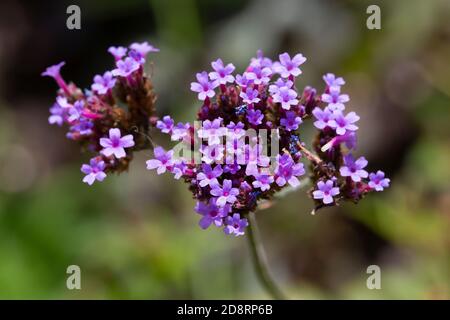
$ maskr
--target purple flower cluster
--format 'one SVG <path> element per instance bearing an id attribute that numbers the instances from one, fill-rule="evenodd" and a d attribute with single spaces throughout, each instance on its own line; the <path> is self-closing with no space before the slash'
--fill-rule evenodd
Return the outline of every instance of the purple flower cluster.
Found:
<path id="1" fill-rule="evenodd" d="M 201 215 L 199 224 L 204 230 L 212 225 L 223 229 L 226 234 L 243 235 L 248 224 L 246 214 L 257 209 L 258 200 L 268 200 L 285 187 L 297 188 L 300 184 L 299 177 L 305 175 L 305 168 L 302 159 L 309 160 L 311 165 L 311 179 L 315 186 L 310 192 L 318 207 L 335 204 L 342 199 L 357 200 L 371 190 L 381 191 L 390 184 L 381 171 L 369 174 L 366 170 L 367 162 L 363 156 L 355 160 L 350 152 L 344 156 L 342 150 L 343 144 L 350 150 L 355 148 L 358 116 L 353 112 L 345 113 L 345 105 L 349 100 L 349 96 L 341 92 L 341 86 L 345 84 L 344 80 L 329 73 L 323 78 L 326 83 L 325 93 L 317 96 L 315 88 L 307 87 L 300 94 L 295 85 L 296 77 L 302 73 L 300 67 L 307 59 L 299 53 L 292 57 L 286 53 L 281 54 L 278 61 L 272 61 L 259 51 L 242 74 L 233 74 L 235 66 L 218 59 L 211 63 L 212 71 L 197 73 L 195 82 L 191 82 L 191 90 L 196 93 L 201 103 L 198 113 L 198 124 L 176 124 L 170 116 L 165 116 L 155 125 L 162 132 L 171 136 L 171 141 L 180 141 L 195 152 L 189 156 L 179 155 L 173 150 L 166 151 L 161 147 L 155 147 L 154 158 L 147 161 L 147 169 L 156 169 L 158 174 L 170 171 L 177 180 L 182 177 L 197 200 L 195 211 Z M 299 130 L 304 120 L 312 117 L 319 134 L 314 146 L 316 153 L 308 150 L 300 139 Z M 271 146 L 271 156 L 267 155 L 267 147 L 274 135 L 278 142 L 277 146 Z M 264 131 L 271 131 L 270 137 L 260 134 Z M 249 135 L 252 130 L 256 135 Z"/>
<path id="2" fill-rule="evenodd" d="M 375 173 L 369 173 L 366 169 L 368 162 L 364 157 L 354 158 L 352 153 L 356 147 L 356 132 L 359 128 L 355 123 L 359 120 L 359 116 L 354 112 L 345 113 L 345 105 L 350 99 L 348 95 L 341 93 L 341 89 L 345 82 L 342 77 L 337 77 L 333 74 L 329 73 L 322 77 L 326 84 L 324 93 L 317 100 L 311 113 L 315 120 L 314 125 L 319 131 L 313 147 L 319 156 L 311 160 L 313 172 L 312 177 L 315 187 L 310 193 L 316 202 L 316 208 L 326 205 L 332 205 L 341 200 L 350 200 L 356 202 L 362 198 L 365 194 L 371 191 L 380 191 L 389 186 L 390 180 L 384 177 L 384 173 L 380 170 Z M 343 146 L 348 150 L 345 155 Z"/>
<path id="3" fill-rule="evenodd" d="M 121 47 L 111 47 L 107 50 L 112 54 L 115 60 L 115 68 L 100 75 L 94 75 L 91 91 L 83 91 L 74 84 L 65 82 L 60 72 L 64 62 L 48 67 L 42 76 L 53 77 L 60 89 L 57 94 L 56 101 L 50 109 L 49 123 L 61 126 L 67 124 L 68 128 L 67 138 L 79 142 L 83 148 L 98 153 L 91 159 L 89 164 L 84 164 L 81 169 L 85 176 L 83 181 L 90 185 L 97 181 L 102 181 L 106 176 L 106 172 L 122 171 L 126 169 L 132 157 L 132 151 L 148 148 L 150 143 L 135 132 L 146 133 L 152 124 L 151 118 L 154 113 L 154 105 L 155 97 L 150 79 L 143 73 L 143 67 L 148 53 L 160 51 L 146 42 L 130 44 L 129 48 Z M 117 105 L 119 101 L 129 105 L 126 111 Z"/>
<path id="4" fill-rule="evenodd" d="M 287 53 L 280 55 L 280 61 L 273 62 L 259 51 L 257 57 L 253 58 L 244 73 L 235 75 L 233 63 L 224 63 L 221 59 L 211 62 L 212 71 L 197 73 L 195 82 L 191 83 L 191 89 L 202 103 L 198 114 L 199 128 L 194 130 L 195 125 L 181 124 L 186 135 L 184 141 L 188 143 L 197 141 L 196 150 L 201 158 L 198 163 L 191 158 L 175 157 L 173 151 L 165 151 L 160 147 L 155 148 L 155 159 L 147 161 L 147 169 L 156 169 L 159 174 L 167 171 L 181 176 L 188 184 L 198 202 L 195 210 L 202 216 L 199 223 L 202 228 L 206 228 L 213 224 L 217 227 L 221 227 L 226 234 L 242 235 L 247 224 L 246 214 L 256 209 L 258 199 L 270 199 L 273 194 L 287 186 L 298 186 L 300 182 L 299 177 L 305 174 L 304 164 L 300 162 L 301 153 L 279 152 L 288 148 L 292 137 L 302 122 L 305 112 L 294 85 L 295 77 L 301 74 L 300 65 L 306 60 L 300 53 L 291 59 Z M 270 137 L 262 137 L 259 133 L 263 130 L 274 131 L 280 138 L 281 149 L 275 150 L 272 162 L 264 148 L 270 141 Z M 173 140 L 182 141 L 174 138 L 175 126 L 172 118 L 166 116 L 155 125 L 163 132 L 170 135 Z M 254 130 L 255 135 L 246 140 L 248 130 Z"/>

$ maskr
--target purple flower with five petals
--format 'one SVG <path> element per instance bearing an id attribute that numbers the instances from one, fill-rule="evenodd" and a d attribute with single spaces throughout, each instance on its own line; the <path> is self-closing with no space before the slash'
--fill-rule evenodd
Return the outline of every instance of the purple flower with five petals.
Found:
<path id="1" fill-rule="evenodd" d="M 162 133 L 171 134 L 172 131 L 174 127 L 174 120 L 169 116 L 164 116 L 162 120 L 158 120 L 156 126 L 157 128 L 161 130 Z"/>
<path id="2" fill-rule="evenodd" d="M 112 70 L 112 75 L 117 76 L 127 77 L 137 70 L 139 69 L 140 65 L 136 60 L 130 57 L 127 57 L 123 60 L 118 60 L 116 63 L 116 69 Z"/>
<path id="3" fill-rule="evenodd" d="M 217 197 L 216 205 L 223 207 L 226 203 L 228 203 L 233 204 L 237 199 L 237 195 L 239 194 L 239 190 L 236 188 L 232 187 L 232 181 L 227 179 L 226 178 L 223 182 L 223 186 L 222 187 L 218 184 L 214 185 L 210 192 L 212 196 Z"/>
<path id="4" fill-rule="evenodd" d="M 273 96 L 273 101 L 276 102 L 281 103 L 282 108 L 290 111 L 291 105 L 297 105 L 299 102 L 299 100 L 295 98 L 297 97 L 297 92 L 294 90 L 287 87 L 281 87 Z"/>
<path id="5" fill-rule="evenodd" d="M 245 91 L 241 91 L 240 96 L 243 99 L 244 103 L 250 104 L 257 103 L 261 100 L 260 99 L 258 96 L 259 94 L 258 90 L 255 89 L 250 87 L 247 87 Z"/>
<path id="6" fill-rule="evenodd" d="M 154 153 L 155 159 L 151 159 L 147 161 L 146 162 L 147 168 L 148 170 L 157 169 L 157 174 L 159 175 L 171 170 L 171 169 L 174 164 L 173 155 L 174 151 L 172 150 L 167 151 L 169 152 L 165 152 L 163 148 L 158 146 L 159 147 L 154 148 Z"/>
<path id="7" fill-rule="evenodd" d="M 215 81 L 210 82 L 208 76 L 207 72 L 203 71 L 205 72 L 199 73 L 197 73 L 196 76 L 198 82 L 192 82 L 190 87 L 191 91 L 199 93 L 198 94 L 198 99 L 202 101 L 204 101 L 208 96 L 208 98 L 212 98 L 215 94 L 214 90 L 217 86 L 219 84 Z"/>
<path id="8" fill-rule="evenodd" d="M 297 116 L 295 112 L 291 111 L 287 111 L 286 114 L 285 118 L 281 118 L 280 120 L 280 124 L 285 127 L 286 130 L 289 131 L 297 130 L 302 121 L 301 117 Z"/>
<path id="9" fill-rule="evenodd" d="M 272 73 L 271 69 L 267 67 L 263 68 L 257 67 L 253 67 L 252 70 L 246 73 L 246 77 L 251 80 L 252 80 L 254 84 L 258 85 L 263 84 L 267 84 L 270 80 Z"/>
<path id="10" fill-rule="evenodd" d="M 339 135 L 343 135 L 347 132 L 355 131 L 359 128 L 354 123 L 358 121 L 360 118 L 355 112 L 351 112 L 344 116 L 343 112 L 338 111 L 334 113 L 334 119 L 330 121 L 330 126 L 335 129 L 337 134 Z"/>
<path id="11" fill-rule="evenodd" d="M 279 59 L 280 61 L 279 63 L 275 63 L 274 68 L 274 70 L 280 74 L 282 78 L 287 78 L 291 76 L 295 77 L 301 74 L 302 73 L 299 67 L 302 64 L 306 61 L 306 59 L 301 53 L 297 54 L 291 59 L 290 55 L 288 53 L 284 53 L 279 55 Z"/>
<path id="12" fill-rule="evenodd" d="M 220 84 L 225 85 L 227 82 L 232 83 L 234 82 L 234 77 L 232 74 L 235 69 L 234 65 L 230 63 L 225 66 L 223 62 L 220 58 L 210 64 L 212 65 L 212 68 L 216 71 L 208 73 L 211 80 L 216 81 Z"/>
<path id="13" fill-rule="evenodd" d="M 262 124 L 262 120 L 264 119 L 264 116 L 260 110 L 249 109 L 247 113 L 247 116 L 246 116 L 249 123 L 254 125 L 258 125 Z"/>
<path id="14" fill-rule="evenodd" d="M 333 180 L 327 180 L 326 182 L 320 181 L 317 184 L 317 190 L 313 191 L 313 198 L 316 199 L 322 199 L 323 203 L 326 204 L 330 204 L 334 201 L 333 197 L 339 194 L 340 192 L 338 187 L 334 187 L 334 183 Z"/>
<path id="15" fill-rule="evenodd" d="M 383 189 L 389 187 L 390 182 L 390 178 L 385 178 L 385 174 L 383 171 L 379 170 L 375 173 L 370 173 L 369 178 L 370 180 L 368 184 L 370 188 L 374 189 L 379 192 L 385 190 Z"/>
<path id="16" fill-rule="evenodd" d="M 363 169 L 368 165 L 368 161 L 363 157 L 358 158 L 355 162 L 355 160 L 352 154 L 349 154 L 344 157 L 344 164 L 345 165 L 340 168 L 340 172 L 341 176 L 346 177 L 351 177 L 351 179 L 355 182 L 359 182 L 363 178 L 367 178 L 368 176 L 368 172 Z"/>
<path id="17" fill-rule="evenodd" d="M 239 212 L 232 215 L 234 216 L 227 216 L 225 219 L 225 224 L 224 231 L 226 235 L 234 234 L 235 236 L 239 236 L 244 235 L 244 230 L 248 225 L 248 220 L 244 218 L 241 219 Z"/>
<path id="18" fill-rule="evenodd" d="M 231 206 L 228 204 L 222 207 L 217 206 L 213 199 L 211 199 L 207 205 L 203 202 L 198 202 L 195 208 L 196 212 L 204 216 L 199 220 L 199 225 L 202 229 L 206 229 L 213 223 L 218 227 L 223 226 L 223 218 L 227 217 L 227 216 L 231 211 Z"/>
<path id="19" fill-rule="evenodd" d="M 319 129 L 322 130 L 327 127 L 331 127 L 335 126 L 335 123 L 333 122 L 334 118 L 334 114 L 327 108 L 323 109 L 323 110 L 317 106 L 312 112 L 316 119 L 318 119 L 314 122 L 314 126 Z"/>
<path id="20" fill-rule="evenodd" d="M 218 182 L 217 178 L 222 175 L 223 171 L 221 165 L 216 165 L 213 170 L 213 168 L 208 164 L 202 164 L 202 172 L 198 172 L 197 175 L 197 180 L 199 181 L 199 185 L 202 187 L 210 186 L 211 188 L 218 184 Z"/>
<path id="21" fill-rule="evenodd" d="M 255 176 L 256 180 L 252 182 L 253 187 L 262 189 L 261 190 L 261 191 L 265 191 L 270 189 L 270 184 L 274 182 L 274 178 L 272 175 L 261 173 L 262 174 L 258 174 Z"/>
<path id="22" fill-rule="evenodd" d="M 87 183 L 88 185 L 92 185 L 96 180 L 102 182 L 106 176 L 106 173 L 104 172 L 105 168 L 105 163 L 100 157 L 97 157 L 90 159 L 90 164 L 83 164 L 81 168 L 81 171 L 86 175 L 83 179 L 83 182 Z"/>
<path id="23" fill-rule="evenodd" d="M 345 107 L 344 103 L 348 102 L 350 99 L 348 95 L 346 94 L 340 94 L 340 87 L 339 87 L 333 86 L 335 87 L 330 87 L 329 92 L 330 93 L 323 93 L 321 97 L 322 101 L 328 103 L 328 108 L 332 111 L 342 111 L 346 108 Z"/>
<path id="24" fill-rule="evenodd" d="M 130 134 L 121 137 L 120 129 L 116 128 L 111 128 L 109 131 L 109 138 L 100 138 L 100 144 L 103 148 L 101 151 L 102 154 L 108 157 L 114 155 L 117 159 L 122 158 L 126 156 L 125 148 L 129 148 L 134 146 L 134 140 L 132 135 Z"/>
<path id="25" fill-rule="evenodd" d="M 293 187 L 296 187 L 300 185 L 300 182 L 297 177 L 305 174 L 305 171 L 303 163 L 294 163 L 294 162 L 291 156 L 287 154 L 283 154 L 282 156 L 278 155 L 277 158 L 277 163 L 275 172 L 276 176 L 275 182 L 281 187 L 288 183 Z"/>
<path id="26" fill-rule="evenodd" d="M 92 84 L 91 89 L 101 95 L 105 94 L 115 86 L 116 80 L 110 71 L 108 71 L 103 74 L 103 76 L 97 74 L 94 78 L 94 84 Z"/>

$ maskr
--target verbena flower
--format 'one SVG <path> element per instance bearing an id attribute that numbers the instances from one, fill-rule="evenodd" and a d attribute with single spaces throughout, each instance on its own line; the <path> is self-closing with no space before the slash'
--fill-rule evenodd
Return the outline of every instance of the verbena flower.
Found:
<path id="1" fill-rule="evenodd" d="M 96 180 L 101 182 L 102 181 L 107 177 L 106 173 L 104 172 L 105 168 L 105 162 L 100 158 L 102 157 L 95 157 L 90 160 L 89 166 L 88 164 L 83 164 L 81 168 L 81 170 L 86 176 L 83 178 L 83 182 L 88 183 L 86 184 L 92 185 Z"/>
<path id="2" fill-rule="evenodd" d="M 122 158 L 126 156 L 125 148 L 130 148 L 134 146 L 134 140 L 131 134 L 121 137 L 120 129 L 116 128 L 111 128 L 109 131 L 109 138 L 100 138 L 100 144 L 103 148 L 101 151 L 102 154 L 108 157 L 114 155 L 118 159 Z"/>
<path id="3" fill-rule="evenodd" d="M 314 186 L 309 193 L 315 204 L 315 209 L 335 205 L 347 200 L 357 202 L 369 192 L 387 186 L 389 181 L 377 174 L 369 180 L 365 169 L 367 162 L 363 157 L 355 161 L 348 150 L 355 150 L 358 115 L 353 112 L 345 113 L 345 103 L 349 101 L 348 96 L 340 93 L 345 80 L 330 73 L 324 76 L 325 86 L 322 94 L 308 85 L 300 92 L 295 85 L 296 76 L 301 74 L 300 66 L 307 60 L 300 54 L 295 54 L 292 59 L 288 53 L 280 54 L 278 62 L 266 57 L 259 50 L 243 73 L 233 76 L 234 66 L 219 59 L 212 63 L 213 71 L 197 73 L 197 82 L 191 83 L 191 90 L 197 93 L 201 102 L 197 114 L 198 125 L 180 124 L 174 127 L 174 121 L 168 116 L 157 122 L 157 127 L 164 133 L 170 135 L 172 140 L 179 140 L 188 152 L 175 160 L 174 153 L 165 152 L 159 147 L 155 148 L 155 159 L 149 160 L 147 168 L 172 173 L 176 179 L 184 179 L 197 202 L 196 211 L 203 216 L 198 224 L 204 229 L 212 225 L 223 229 L 227 235 L 243 235 L 248 224 L 246 217 L 248 213 L 257 210 L 260 200 L 270 200 L 283 189 L 288 187 L 297 188 L 301 183 L 300 178 L 306 174 L 306 168 L 303 162 L 309 162 L 309 177 Z M 300 137 L 301 124 L 311 118 L 318 132 L 310 150 Z M 172 139 L 178 127 L 183 133 L 183 139 Z M 272 139 L 276 139 L 277 144 L 271 145 Z"/>
<path id="4" fill-rule="evenodd" d="M 333 203 L 334 199 L 332 198 L 340 193 L 339 188 L 334 186 L 334 182 L 332 180 L 328 180 L 326 181 L 319 181 L 317 184 L 317 190 L 313 190 L 313 195 L 314 199 L 318 199 L 323 201 L 323 203 L 327 205 Z"/>
<path id="5" fill-rule="evenodd" d="M 363 169 L 368 165 L 368 161 L 363 157 L 358 158 L 356 161 L 352 155 L 353 154 L 349 154 L 344 157 L 344 164 L 345 165 L 340 168 L 340 172 L 341 176 L 346 177 L 350 177 L 354 182 L 358 182 L 362 180 L 362 178 L 367 178 L 368 176 L 368 172 Z"/>
<path id="6" fill-rule="evenodd" d="M 384 172 L 380 170 L 379 170 L 375 173 L 370 173 L 369 176 L 370 181 L 368 182 L 369 187 L 379 192 L 379 191 L 383 191 L 385 187 L 386 188 L 389 187 L 390 181 L 390 179 L 386 178 Z"/>
<path id="7" fill-rule="evenodd" d="M 54 78 L 60 88 L 57 93 L 56 101 L 50 109 L 49 123 L 60 126 L 67 125 L 68 129 L 66 137 L 79 143 L 83 149 L 96 153 L 89 165 L 84 165 L 82 170 L 86 175 L 82 181 L 91 184 L 95 181 L 102 181 L 108 172 L 120 172 L 126 170 L 132 158 L 133 151 L 151 148 L 151 143 L 147 137 L 150 127 L 154 126 L 157 120 L 154 116 L 154 108 L 155 96 L 151 80 L 144 74 L 143 64 L 146 53 L 158 51 L 146 42 L 141 44 L 132 44 L 130 48 L 120 47 L 111 47 L 107 50 L 114 56 L 116 67 L 111 71 L 107 71 L 94 77 L 94 82 L 91 86 L 92 91 L 82 90 L 73 83 L 66 83 L 61 74 L 63 62 L 48 68 L 42 75 Z"/>

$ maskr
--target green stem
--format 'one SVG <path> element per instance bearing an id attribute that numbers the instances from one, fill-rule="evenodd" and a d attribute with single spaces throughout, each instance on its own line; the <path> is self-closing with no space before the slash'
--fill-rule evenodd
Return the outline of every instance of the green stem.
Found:
<path id="1" fill-rule="evenodd" d="M 286 298 L 277 286 L 273 279 L 271 277 L 269 273 L 266 256 L 261 240 L 254 213 L 250 212 L 248 215 L 249 224 L 247 228 L 247 237 L 249 245 L 251 251 L 251 255 L 254 267 L 257 275 L 262 285 L 273 298 L 278 300 L 282 300 L 286 299 Z"/>

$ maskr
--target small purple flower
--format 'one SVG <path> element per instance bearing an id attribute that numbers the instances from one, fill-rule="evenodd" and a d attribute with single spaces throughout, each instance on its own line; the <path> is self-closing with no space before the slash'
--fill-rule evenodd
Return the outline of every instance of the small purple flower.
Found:
<path id="1" fill-rule="evenodd" d="M 295 112 L 291 111 L 287 111 L 286 114 L 285 118 L 281 118 L 280 120 L 280 124 L 285 127 L 286 130 L 289 131 L 297 130 L 302 121 L 301 117 L 297 116 Z"/>
<path id="2" fill-rule="evenodd" d="M 187 166 L 184 160 L 174 160 L 174 164 L 171 171 L 174 175 L 174 179 L 179 180 L 186 172 Z"/>
<path id="3" fill-rule="evenodd" d="M 163 120 L 158 120 L 156 126 L 157 128 L 161 130 L 162 133 L 171 134 L 172 131 L 174 127 L 174 120 L 169 116 L 165 116 L 164 115 Z"/>
<path id="4" fill-rule="evenodd" d="M 292 105 L 296 106 L 299 102 L 299 100 L 295 98 L 297 97 L 297 92 L 294 90 L 287 87 L 283 87 L 279 88 L 278 92 L 273 95 L 273 101 L 279 103 L 281 103 L 282 108 L 286 110 L 290 110 L 291 106 Z"/>
<path id="5" fill-rule="evenodd" d="M 157 174 L 159 175 L 171 170 L 171 169 L 174 164 L 173 155 L 174 151 L 172 150 L 165 152 L 163 148 L 158 146 L 159 147 L 154 148 L 154 155 L 155 159 L 151 159 L 147 161 L 146 162 L 147 168 L 148 170 L 157 169 Z"/>
<path id="6" fill-rule="evenodd" d="M 237 76 L 236 74 L 236 81 L 235 79 L 236 84 L 237 84 L 243 88 L 245 88 L 254 82 L 247 77 L 247 73 L 244 73 L 242 76 L 238 74 Z"/>
<path id="7" fill-rule="evenodd" d="M 100 152 L 108 157 L 114 155 L 117 159 L 122 158 L 126 156 L 125 148 L 129 148 L 134 146 L 134 140 L 131 134 L 121 137 L 120 129 L 116 128 L 111 128 L 109 131 L 109 138 L 100 138 L 100 144 L 104 149 Z"/>
<path id="8" fill-rule="evenodd" d="M 272 175 L 261 173 L 263 174 L 257 174 L 255 177 L 256 179 L 257 180 L 252 182 L 253 187 L 262 189 L 261 190 L 261 191 L 265 191 L 270 189 L 270 184 L 274 182 L 274 178 Z"/>
<path id="9" fill-rule="evenodd" d="M 64 109 L 68 109 L 73 107 L 72 104 L 69 103 L 66 97 L 58 96 L 57 95 L 56 102 Z"/>
<path id="10" fill-rule="evenodd" d="M 143 42 L 141 43 L 134 43 L 130 45 L 130 49 L 134 50 L 140 54 L 144 59 L 146 55 L 151 52 L 159 52 L 160 50 L 147 42 Z"/>
<path id="11" fill-rule="evenodd" d="M 275 64 L 274 69 L 277 72 L 284 78 L 288 78 L 290 76 L 296 77 L 302 73 L 299 67 L 302 64 L 306 61 L 306 59 L 301 53 L 297 54 L 291 59 L 289 54 L 288 53 L 284 53 L 279 55 L 279 58 L 280 62 Z"/>
<path id="12" fill-rule="evenodd" d="M 227 216 L 225 219 L 225 224 L 224 231 L 226 235 L 234 234 L 235 236 L 239 236 L 244 235 L 244 230 L 248 225 L 248 220 L 244 218 L 241 219 L 239 212 L 232 215 L 234 216 Z"/>
<path id="13" fill-rule="evenodd" d="M 261 100 L 260 99 L 258 96 L 259 94 L 258 90 L 254 89 L 250 87 L 247 87 L 245 91 L 241 91 L 240 96 L 243 99 L 244 103 L 250 104 L 257 103 Z"/>
<path id="14" fill-rule="evenodd" d="M 320 181 L 317 184 L 317 188 L 318 190 L 313 191 L 313 198 L 316 199 L 322 199 L 323 203 L 326 204 L 330 204 L 334 201 L 333 197 L 339 194 L 340 192 L 338 187 L 334 187 L 334 182 L 331 180 L 327 180 L 326 182 Z"/>
<path id="15" fill-rule="evenodd" d="M 139 69 L 140 65 L 136 60 L 130 57 L 127 57 L 123 60 L 118 60 L 116 63 L 117 68 L 113 70 L 112 71 L 112 75 L 117 76 L 127 77 L 137 70 Z"/>
<path id="16" fill-rule="evenodd" d="M 202 128 L 198 130 L 198 136 L 203 139 L 208 139 L 208 144 L 211 145 L 219 144 L 221 142 L 220 138 L 226 134 L 226 128 L 222 126 L 222 121 L 223 119 L 219 117 L 219 118 L 214 119 L 213 121 L 207 120 L 203 121 L 202 126 Z"/>
<path id="17" fill-rule="evenodd" d="M 108 48 L 108 52 L 113 55 L 116 61 L 120 60 L 125 56 L 127 52 L 127 48 L 121 46 L 117 47 L 112 46 Z"/>
<path id="18" fill-rule="evenodd" d="M 314 126 L 319 129 L 322 130 L 327 127 L 333 127 L 335 124 L 333 120 L 334 120 L 334 114 L 327 108 L 326 107 L 323 111 L 320 107 L 316 107 L 312 112 L 316 119 L 318 119 L 314 122 Z"/>
<path id="19" fill-rule="evenodd" d="M 359 128 L 354 123 L 358 121 L 360 118 L 355 112 L 351 112 L 344 116 L 342 112 L 338 111 L 334 113 L 334 119 L 330 121 L 330 126 L 335 129 L 337 134 L 339 135 L 343 135 L 347 132 L 351 131 L 355 131 Z"/>
<path id="20" fill-rule="evenodd" d="M 225 85 L 227 82 L 232 83 L 234 82 L 234 77 L 232 74 L 235 69 L 234 65 L 230 63 L 225 66 L 223 62 L 220 58 L 210 64 L 212 65 L 212 68 L 216 71 L 208 73 L 211 80 L 216 81 L 220 84 L 221 84 Z"/>
<path id="21" fill-rule="evenodd" d="M 202 164 L 202 172 L 197 173 L 197 180 L 199 181 L 199 185 L 202 187 L 210 186 L 211 188 L 215 186 L 218 182 L 217 178 L 222 175 L 223 171 L 221 165 L 216 165 L 213 170 L 213 168 L 208 164 Z"/>
<path id="22" fill-rule="evenodd" d="M 83 179 L 83 182 L 87 183 L 88 185 L 92 185 L 95 181 L 96 180 L 102 182 L 106 176 L 106 173 L 104 172 L 105 168 L 105 163 L 100 157 L 96 157 L 91 159 L 90 160 L 90 164 L 83 164 L 81 168 L 81 171 L 86 175 Z"/>
<path id="23" fill-rule="evenodd" d="M 190 125 L 191 124 L 187 123 L 184 124 L 180 122 L 175 126 L 173 128 L 171 134 L 171 140 L 174 141 L 179 141 L 189 137 Z"/>
<path id="24" fill-rule="evenodd" d="M 212 98 L 215 94 L 214 90 L 217 86 L 219 84 L 215 81 L 210 82 L 208 76 L 207 72 L 203 71 L 205 72 L 199 73 L 197 73 L 196 76 L 198 82 L 192 82 L 191 85 L 191 91 L 199 93 L 198 94 L 198 99 L 202 101 L 204 101 L 208 96 L 208 98 Z"/>
<path id="25" fill-rule="evenodd" d="M 385 174 L 383 171 L 379 170 L 375 173 L 370 173 L 369 178 L 370 180 L 368 184 L 370 188 L 375 189 L 377 192 L 382 191 L 386 188 L 389 187 L 390 182 L 390 178 L 385 178 Z"/>
<path id="26" fill-rule="evenodd" d="M 267 84 L 270 80 L 272 73 L 271 69 L 267 67 L 263 68 L 257 67 L 253 67 L 252 70 L 246 73 L 246 77 L 251 80 L 252 80 L 254 84 L 258 85 L 263 84 Z"/>
<path id="27" fill-rule="evenodd" d="M 328 103 L 328 108 L 332 111 L 342 111 L 346 108 L 345 107 L 344 103 L 348 102 L 350 99 L 348 95 L 346 94 L 340 94 L 340 87 L 330 87 L 329 93 L 323 93 L 321 97 L 322 101 Z"/>
<path id="28" fill-rule="evenodd" d="M 223 226 L 223 218 L 227 217 L 227 216 L 231 211 L 231 206 L 227 204 L 226 206 L 220 207 L 215 204 L 214 199 L 211 199 L 207 205 L 203 202 L 198 202 L 195 208 L 196 212 L 203 216 L 199 222 L 199 226 L 203 229 L 207 229 L 212 223 L 218 227 Z"/>
<path id="29" fill-rule="evenodd" d="M 278 93 L 280 88 L 284 87 L 291 88 L 292 88 L 293 84 L 293 82 L 289 80 L 284 80 L 283 78 L 279 78 L 275 83 L 269 86 L 269 93 L 272 95 L 274 95 Z"/>
<path id="30" fill-rule="evenodd" d="M 261 49 L 258 49 L 256 57 L 251 58 L 250 67 L 254 68 L 256 67 L 263 68 L 267 67 L 268 68 L 272 68 L 272 64 L 273 64 L 272 60 L 270 58 L 264 57 L 263 53 Z"/>
<path id="31" fill-rule="evenodd" d="M 345 84 L 345 82 L 343 78 L 341 77 L 337 77 L 332 73 L 327 73 L 327 74 L 323 76 L 323 79 L 327 85 L 328 88 L 337 87 L 339 87 Z"/>
<path id="32" fill-rule="evenodd" d="M 246 117 L 250 124 L 257 125 L 263 124 L 262 123 L 263 118 L 264 120 L 264 116 L 260 110 L 258 110 L 250 109 L 249 111 L 248 109 L 247 115 Z"/>
<path id="33" fill-rule="evenodd" d="M 227 203 L 233 204 L 237 199 L 237 195 L 239 194 L 239 190 L 237 188 L 233 188 L 232 185 L 232 181 L 227 179 L 226 178 L 223 182 L 223 186 L 222 187 L 218 184 L 214 185 L 210 192 L 213 196 L 217 197 L 216 205 L 223 207 Z"/>
<path id="34" fill-rule="evenodd" d="M 115 86 L 116 80 L 110 71 L 108 71 L 103 74 L 103 76 L 97 74 L 94 78 L 94 84 L 92 84 L 91 89 L 101 95 L 105 94 Z"/>
<path id="35" fill-rule="evenodd" d="M 239 121 L 236 125 L 233 121 L 229 121 L 231 122 L 227 125 L 227 137 L 233 140 L 235 139 L 239 139 L 245 135 L 244 124 L 241 122 Z"/>
<path id="36" fill-rule="evenodd" d="M 220 144 L 218 145 L 213 145 L 205 146 L 203 145 L 200 150 L 203 156 L 202 156 L 201 160 L 206 163 L 209 164 L 216 162 L 217 163 L 221 163 L 224 156 L 224 152 L 225 148 Z"/>
<path id="37" fill-rule="evenodd" d="M 293 187 L 296 187 L 300 185 L 300 182 L 297 177 L 305 174 L 305 171 L 303 163 L 296 163 L 296 165 L 290 155 L 285 154 L 281 156 L 279 154 L 277 157 L 277 164 L 275 172 L 276 174 L 276 181 L 277 185 L 281 187 L 288 183 Z"/>
<path id="38" fill-rule="evenodd" d="M 345 165 L 340 168 L 340 172 L 341 176 L 346 177 L 351 177 L 351 179 L 355 182 L 359 182 L 363 178 L 367 178 L 368 176 L 368 172 L 363 169 L 367 166 L 368 162 L 364 157 L 360 157 L 359 159 L 355 161 L 354 156 L 353 158 L 352 154 L 349 154 L 344 157 L 344 164 Z"/>

